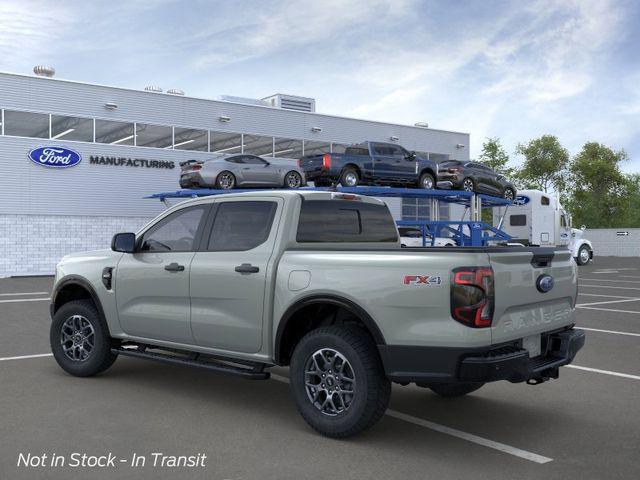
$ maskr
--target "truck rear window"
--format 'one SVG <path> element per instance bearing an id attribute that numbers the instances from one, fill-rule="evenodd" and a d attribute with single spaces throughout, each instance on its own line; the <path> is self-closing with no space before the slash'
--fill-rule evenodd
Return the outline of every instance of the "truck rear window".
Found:
<path id="1" fill-rule="evenodd" d="M 348 155 L 354 155 L 369 156 L 369 151 L 367 147 L 365 146 L 350 146 L 352 147 L 347 147 L 345 150 L 345 154 Z"/>
<path id="2" fill-rule="evenodd" d="M 396 242 L 398 238 L 394 220 L 386 206 L 362 202 L 339 200 L 309 200 L 302 203 L 299 220 L 297 235 L 297 241 L 301 243 L 336 242 Z"/>

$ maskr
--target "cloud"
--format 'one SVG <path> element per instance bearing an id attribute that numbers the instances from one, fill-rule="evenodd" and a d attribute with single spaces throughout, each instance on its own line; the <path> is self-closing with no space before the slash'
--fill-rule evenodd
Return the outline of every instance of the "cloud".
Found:
<path id="1" fill-rule="evenodd" d="M 38 59 L 45 61 L 53 56 L 57 41 L 64 37 L 75 18 L 73 11 L 60 4 L 43 1 L 24 0 L 10 1 L 2 0 L 0 4 L 0 59 L 4 70 L 19 70 L 25 67 L 25 63 Z"/>

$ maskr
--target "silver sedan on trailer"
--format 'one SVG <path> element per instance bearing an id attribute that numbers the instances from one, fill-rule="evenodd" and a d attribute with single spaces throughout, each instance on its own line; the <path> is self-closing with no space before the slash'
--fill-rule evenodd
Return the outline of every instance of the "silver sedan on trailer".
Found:
<path id="1" fill-rule="evenodd" d="M 247 154 L 239 154 L 237 155 L 221 155 L 206 161 L 191 160 L 180 163 L 181 170 L 180 183 L 181 188 L 207 188 L 230 189 L 238 187 L 274 187 L 297 188 L 306 185 L 306 179 L 303 171 L 294 159 L 263 157 Z"/>

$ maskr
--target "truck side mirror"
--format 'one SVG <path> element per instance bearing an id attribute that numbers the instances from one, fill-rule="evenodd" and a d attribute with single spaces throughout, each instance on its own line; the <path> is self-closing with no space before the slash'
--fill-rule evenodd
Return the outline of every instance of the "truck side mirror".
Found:
<path id="1" fill-rule="evenodd" d="M 415 160 L 416 156 L 416 152 L 415 151 L 411 151 L 405 155 L 405 159 L 409 161 L 411 161 Z"/>
<path id="2" fill-rule="evenodd" d="M 115 234 L 112 240 L 111 244 L 111 248 L 113 251 L 127 253 L 134 253 L 135 250 L 136 238 L 134 233 L 126 232 L 128 233 L 119 233 Z"/>

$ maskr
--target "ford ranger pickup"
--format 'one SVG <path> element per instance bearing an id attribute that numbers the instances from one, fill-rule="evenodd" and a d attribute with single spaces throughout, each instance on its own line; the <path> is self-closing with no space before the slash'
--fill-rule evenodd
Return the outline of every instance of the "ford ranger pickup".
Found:
<path id="1" fill-rule="evenodd" d="M 402 385 L 413 383 L 448 398 L 468 394 L 488 382 L 503 380 L 536 384 L 558 377 L 559 367 L 570 363 L 584 343 L 584 332 L 574 328 L 577 291 L 577 268 L 569 250 L 534 247 L 469 247 L 401 248 L 397 227 L 386 205 L 378 199 L 337 192 L 276 190 L 225 194 L 186 201 L 168 209 L 138 232 L 115 234 L 110 249 L 68 255 L 58 263 L 52 295 L 50 341 L 55 360 L 67 373 L 82 377 L 102 373 L 120 356 L 155 360 L 253 379 L 268 379 L 270 366 L 289 366 L 291 389 L 299 412 L 314 430 L 331 437 L 347 437 L 373 425 L 384 414 L 390 399 L 392 381 Z"/>
<path id="2" fill-rule="evenodd" d="M 438 176 L 438 166 L 436 162 L 408 151 L 399 145 L 379 142 L 365 142 L 361 144 L 352 145 L 346 148 L 345 153 L 327 153 L 303 157 L 299 162 L 299 166 L 303 169 L 308 181 L 313 181 L 315 186 L 326 186 L 338 183 L 346 187 L 353 187 L 359 185 L 380 185 L 414 187 L 426 189 L 435 189 Z"/>

